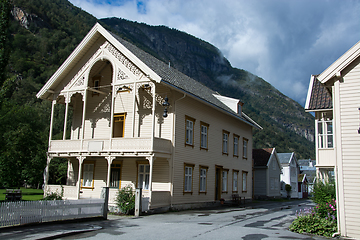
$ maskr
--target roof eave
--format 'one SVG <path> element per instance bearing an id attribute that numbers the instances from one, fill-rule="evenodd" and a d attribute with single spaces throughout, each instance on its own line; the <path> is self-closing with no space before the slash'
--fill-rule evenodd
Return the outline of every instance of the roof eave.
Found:
<path id="1" fill-rule="evenodd" d="M 197 96 L 196 95 L 178 87 L 164 80 L 160 81 L 170 86 L 195 98 L 202 101 L 203 102 L 208 105 L 220 110 L 228 115 L 229 115 L 236 118 L 241 121 L 253 127 L 261 130 L 263 128 L 251 119 L 248 117 L 246 118 L 251 120 L 251 122 L 246 121 L 239 116 L 235 114 L 225 110 L 206 100 Z"/>
<path id="2" fill-rule="evenodd" d="M 325 83 L 334 77 L 337 78 L 341 77 L 341 71 L 342 71 L 357 58 L 360 56 L 360 41 L 359 41 L 332 64 L 324 71 L 318 76 L 318 80 L 322 83 L 324 84 Z"/>

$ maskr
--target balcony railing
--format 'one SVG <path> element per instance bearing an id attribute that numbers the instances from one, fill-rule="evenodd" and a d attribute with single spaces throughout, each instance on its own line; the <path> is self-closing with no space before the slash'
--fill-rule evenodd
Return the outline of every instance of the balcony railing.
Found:
<path id="1" fill-rule="evenodd" d="M 83 140 L 82 145 L 81 144 L 81 140 L 51 140 L 49 148 L 49 152 L 53 153 L 70 152 L 121 152 L 125 153 L 152 152 L 171 153 L 171 141 L 166 139 L 154 138 L 154 142 L 152 144 L 151 138 L 114 138 L 110 141 L 109 139 L 105 140 L 99 139 Z"/>

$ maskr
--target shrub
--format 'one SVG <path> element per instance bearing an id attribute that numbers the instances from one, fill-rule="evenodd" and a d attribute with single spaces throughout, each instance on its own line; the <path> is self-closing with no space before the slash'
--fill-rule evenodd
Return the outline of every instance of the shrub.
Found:
<path id="1" fill-rule="evenodd" d="M 313 191 L 313 195 L 312 199 L 315 203 L 320 204 L 324 204 L 330 202 L 331 200 L 336 199 L 336 195 L 335 184 L 331 182 L 327 182 L 323 183 L 322 181 L 318 181 L 314 184 Z"/>
<path id="2" fill-rule="evenodd" d="M 119 190 L 118 191 L 115 201 L 118 207 L 120 208 L 121 212 L 127 215 L 133 215 L 135 210 L 135 194 L 133 193 L 133 189 L 131 186 L 127 186 Z"/>
<path id="3" fill-rule="evenodd" d="M 330 237 L 333 233 L 337 231 L 337 213 L 335 195 L 335 187 L 332 183 L 327 183 L 317 182 L 314 186 L 314 194 L 313 201 L 318 204 L 313 210 L 312 208 L 301 210 L 296 213 L 296 218 L 290 226 L 289 229 L 294 232 L 303 233 L 303 232 Z"/>
<path id="4" fill-rule="evenodd" d="M 316 210 L 312 209 L 308 209 L 307 211 L 306 209 L 302 212 L 297 213 L 297 217 L 292 223 L 289 228 L 292 231 L 300 233 L 304 233 L 304 232 L 323 236 L 330 237 L 331 237 L 333 233 L 337 231 L 337 226 L 336 217 L 332 216 L 333 217 L 326 217 L 324 218 L 317 214 Z"/>
<path id="5" fill-rule="evenodd" d="M 61 200 L 63 199 L 64 189 L 64 188 L 61 184 L 61 193 L 57 192 L 58 191 L 52 192 L 46 192 L 46 196 L 42 199 L 47 200 Z"/>

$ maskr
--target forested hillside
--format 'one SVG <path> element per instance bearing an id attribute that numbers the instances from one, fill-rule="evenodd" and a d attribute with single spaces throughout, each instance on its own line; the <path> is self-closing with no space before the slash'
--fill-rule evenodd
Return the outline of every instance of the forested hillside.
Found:
<path id="1" fill-rule="evenodd" d="M 0 108 L 0 186 L 20 186 L 24 181 L 32 185 L 42 185 L 42 173 L 46 165 L 46 155 L 51 107 L 49 102 L 36 99 L 35 95 L 97 21 L 105 27 L 141 48 L 183 72 L 223 95 L 238 98 L 244 102 L 244 112 L 261 125 L 264 130 L 254 132 L 254 144 L 255 148 L 276 147 L 278 152 L 296 151 L 298 158 L 314 157 L 313 130 L 313 117 L 305 112 L 299 104 L 281 93 L 264 80 L 244 70 L 235 68 L 224 58 L 217 48 L 206 42 L 183 32 L 162 26 L 152 26 L 115 18 L 98 20 L 89 14 L 74 6 L 66 0 L 13 0 L 9 6 L 11 14 L 6 13 L 6 1 L 2 1 L 0 28 L 0 62 L 1 72 L 6 74 L 0 76 Z M 54 168 L 53 181 L 60 181 L 62 169 Z M 62 136 L 62 125 L 55 123 L 54 135 Z M 59 109 L 56 115 L 63 116 L 63 109 Z M 4 61 L 8 64 L 1 65 Z"/>

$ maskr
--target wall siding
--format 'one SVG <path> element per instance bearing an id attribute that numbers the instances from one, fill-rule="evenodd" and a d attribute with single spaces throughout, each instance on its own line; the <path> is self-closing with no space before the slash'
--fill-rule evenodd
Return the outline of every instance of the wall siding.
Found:
<path id="1" fill-rule="evenodd" d="M 346 235 L 351 237 L 360 238 L 360 217 L 359 219 L 360 211 L 358 205 L 360 197 L 360 190 L 359 188 L 360 178 L 359 174 L 360 170 L 360 158 L 359 160 L 360 152 L 360 136 L 357 131 L 359 128 L 359 112 L 358 108 L 360 107 L 360 64 L 358 63 L 343 79 L 344 81 L 340 83 L 340 110 L 341 120 L 340 124 L 341 128 L 341 139 L 343 179 L 345 214 Z"/>
<path id="2" fill-rule="evenodd" d="M 225 199 L 231 199 L 232 189 L 232 170 L 239 170 L 238 185 L 239 195 L 248 198 L 252 198 L 252 158 L 251 154 L 252 144 L 252 131 L 251 127 L 235 119 L 189 97 L 176 102 L 175 108 L 176 112 L 175 137 L 174 167 L 176 170 L 174 174 L 174 193 L 173 204 L 180 203 L 215 201 L 215 166 L 217 165 L 229 170 L 228 179 L 228 189 L 227 193 L 222 193 L 221 197 Z M 184 163 L 194 164 L 192 194 L 183 192 L 184 174 Z M 185 145 L 185 115 L 189 116 L 195 119 L 194 130 L 194 147 Z M 208 166 L 207 179 L 207 194 L 199 194 L 199 165 Z M 208 150 L 200 149 L 200 120 L 209 124 L 208 135 Z M 229 131 L 229 154 L 225 156 L 222 152 L 222 130 Z M 233 134 L 240 135 L 239 153 L 239 157 L 233 157 Z M 248 159 L 242 159 L 242 141 L 243 137 L 248 138 Z M 248 172 L 247 183 L 247 191 L 242 193 L 242 171 Z"/>

